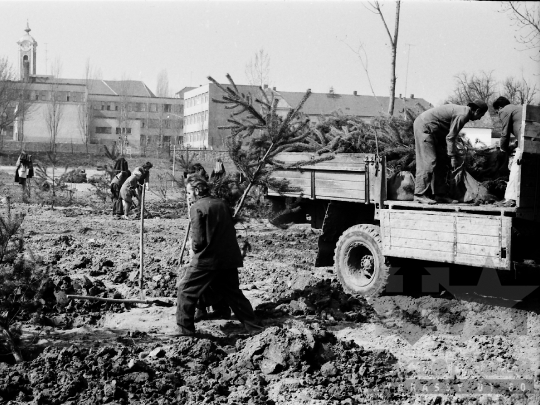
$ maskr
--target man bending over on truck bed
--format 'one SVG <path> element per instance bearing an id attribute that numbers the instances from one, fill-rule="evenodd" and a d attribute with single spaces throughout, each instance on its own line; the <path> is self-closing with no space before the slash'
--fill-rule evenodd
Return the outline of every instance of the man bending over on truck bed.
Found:
<path id="1" fill-rule="evenodd" d="M 414 120 L 414 129 L 416 156 L 416 171 L 414 200 L 420 203 L 434 204 L 438 203 L 451 203 L 452 199 L 448 195 L 446 183 L 447 162 L 447 156 L 451 157 L 451 167 L 455 169 L 460 166 L 456 154 L 456 137 L 467 122 L 480 119 L 488 110 L 487 104 L 481 100 L 476 100 L 466 106 L 448 104 L 433 108 L 422 113 Z"/>
<path id="2" fill-rule="evenodd" d="M 521 150 L 518 144 L 518 140 L 521 129 L 522 119 L 522 111 L 523 107 L 520 105 L 512 105 L 508 99 L 501 96 L 494 101 L 493 106 L 494 110 L 498 112 L 499 117 L 502 123 L 502 131 L 500 141 L 500 151 L 505 154 L 509 155 L 509 165 L 510 175 L 505 194 L 505 200 L 499 205 L 511 207 L 516 205 L 518 180 L 518 167 L 521 157 Z M 510 138 L 512 134 L 517 139 L 510 145 Z"/>

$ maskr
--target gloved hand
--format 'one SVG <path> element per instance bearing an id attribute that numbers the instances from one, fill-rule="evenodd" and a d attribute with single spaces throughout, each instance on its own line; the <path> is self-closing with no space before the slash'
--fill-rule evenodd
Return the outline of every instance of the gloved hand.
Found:
<path id="1" fill-rule="evenodd" d="M 451 166 L 453 170 L 457 169 L 459 167 L 459 163 L 458 159 L 454 156 L 452 156 L 451 159 Z"/>

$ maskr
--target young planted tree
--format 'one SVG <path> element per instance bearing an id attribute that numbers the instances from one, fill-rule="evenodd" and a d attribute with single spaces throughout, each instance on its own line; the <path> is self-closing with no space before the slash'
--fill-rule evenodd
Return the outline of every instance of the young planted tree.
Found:
<path id="1" fill-rule="evenodd" d="M 230 157 L 236 166 L 243 174 L 247 178 L 248 184 L 242 196 L 235 209 L 234 216 L 240 211 L 250 190 L 257 185 L 282 190 L 285 185 L 271 179 L 270 176 L 276 164 L 274 160 L 277 154 L 294 146 L 301 147 L 301 142 L 310 134 L 307 130 L 309 121 L 300 111 L 311 93 L 309 89 L 299 104 L 288 112 L 284 118 L 277 113 L 277 105 L 278 99 L 270 99 L 261 87 L 259 99 L 249 93 L 245 94 L 240 92 L 230 75 L 226 74 L 230 85 L 225 87 L 211 77 L 207 78 L 219 87 L 223 94 L 221 99 L 213 99 L 214 102 L 225 104 L 225 108 L 233 111 L 228 121 L 230 125 L 219 128 L 230 129 L 231 133 L 227 141 L 227 145 Z"/>
<path id="2" fill-rule="evenodd" d="M 119 84 L 118 112 L 117 118 L 118 122 L 120 146 L 120 153 L 122 157 L 125 151 L 125 147 L 129 145 L 128 135 L 131 130 L 131 117 L 132 105 L 129 97 L 132 92 L 132 81 L 124 74 Z"/>
<path id="3" fill-rule="evenodd" d="M 49 134 L 49 148 L 48 155 L 52 168 L 52 190 L 53 198 L 56 194 L 55 185 L 55 169 L 58 162 L 57 159 L 57 140 L 60 130 L 60 126 L 63 118 L 64 110 L 64 106 L 59 83 L 56 79 L 60 77 L 61 69 L 61 62 L 57 59 L 52 67 L 52 77 L 49 86 L 49 99 L 45 110 L 44 111 L 44 116 L 47 130 Z"/>
<path id="4" fill-rule="evenodd" d="M 95 72 L 88 58 L 85 65 L 84 78 L 86 89 L 86 99 L 79 105 L 78 112 L 78 120 L 80 133 L 86 147 L 87 155 L 88 153 L 88 146 L 91 141 L 91 130 L 94 118 L 94 108 L 90 99 L 90 96 L 95 78 Z"/>
<path id="5" fill-rule="evenodd" d="M 401 0 L 397 0 L 396 3 L 396 10 L 394 30 L 394 34 L 392 35 L 383 14 L 379 0 L 369 4 L 374 11 L 374 12 L 380 16 L 388 36 L 391 50 L 391 72 L 390 89 L 388 113 L 389 115 L 393 115 L 394 111 L 396 82 L 396 60 L 399 29 L 400 7 Z"/>

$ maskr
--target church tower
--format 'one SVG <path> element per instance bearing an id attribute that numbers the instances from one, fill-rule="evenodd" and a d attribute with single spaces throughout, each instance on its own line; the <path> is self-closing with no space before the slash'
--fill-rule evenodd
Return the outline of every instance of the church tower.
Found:
<path id="1" fill-rule="evenodd" d="M 20 39 L 17 43 L 19 46 L 19 68 L 20 80 L 28 82 L 31 75 L 36 75 L 36 49 L 38 44 L 33 37 L 29 34 L 31 30 L 27 22 L 26 34 L 22 37 Z"/>

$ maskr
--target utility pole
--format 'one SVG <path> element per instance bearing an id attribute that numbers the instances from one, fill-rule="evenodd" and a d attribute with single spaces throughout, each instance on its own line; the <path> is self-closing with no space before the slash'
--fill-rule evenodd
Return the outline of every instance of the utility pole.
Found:
<path id="1" fill-rule="evenodd" d="M 407 44 L 408 48 L 407 68 L 406 71 L 405 89 L 404 96 L 406 99 L 407 95 L 407 89 L 408 75 L 409 69 L 410 51 L 410 47 L 415 45 L 413 44 Z"/>

